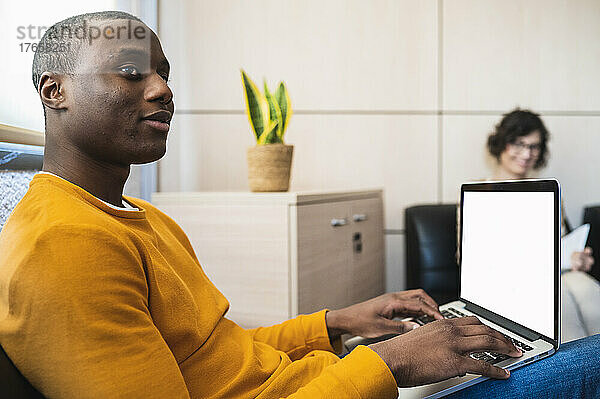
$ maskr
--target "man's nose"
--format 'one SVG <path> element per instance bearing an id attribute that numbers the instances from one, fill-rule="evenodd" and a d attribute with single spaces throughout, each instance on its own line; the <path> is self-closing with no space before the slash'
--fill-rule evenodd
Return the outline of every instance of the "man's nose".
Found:
<path id="1" fill-rule="evenodd" d="M 149 83 L 146 89 L 145 94 L 145 99 L 148 101 L 159 101 L 164 104 L 167 104 L 171 102 L 173 98 L 173 94 L 166 81 L 161 76 L 157 74 L 153 74 L 149 79 Z"/>

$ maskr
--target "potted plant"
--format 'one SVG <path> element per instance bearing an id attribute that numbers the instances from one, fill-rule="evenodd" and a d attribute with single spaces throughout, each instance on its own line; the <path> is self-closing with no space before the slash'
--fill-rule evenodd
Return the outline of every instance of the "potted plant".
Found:
<path id="1" fill-rule="evenodd" d="M 246 105 L 246 111 L 249 121 L 257 142 L 256 146 L 248 148 L 247 153 L 249 186 L 252 192 L 287 191 L 289 186 L 293 146 L 285 144 L 283 138 L 291 116 L 292 112 L 290 99 L 285 84 L 280 82 L 275 92 L 271 94 L 265 81 L 264 86 L 264 95 L 242 69 L 241 72 Z"/>

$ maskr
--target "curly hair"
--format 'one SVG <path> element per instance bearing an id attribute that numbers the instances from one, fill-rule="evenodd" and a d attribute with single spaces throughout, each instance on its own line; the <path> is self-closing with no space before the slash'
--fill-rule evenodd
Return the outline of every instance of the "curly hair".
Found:
<path id="1" fill-rule="evenodd" d="M 502 116 L 502 120 L 496 125 L 495 131 L 488 136 L 487 144 L 487 148 L 490 154 L 500 161 L 500 156 L 505 150 L 508 144 L 515 143 L 519 137 L 527 136 L 535 131 L 539 131 L 541 136 L 540 153 L 533 169 L 539 169 L 546 165 L 549 153 L 547 145 L 550 135 L 539 115 L 528 110 L 522 110 L 518 108 Z"/>

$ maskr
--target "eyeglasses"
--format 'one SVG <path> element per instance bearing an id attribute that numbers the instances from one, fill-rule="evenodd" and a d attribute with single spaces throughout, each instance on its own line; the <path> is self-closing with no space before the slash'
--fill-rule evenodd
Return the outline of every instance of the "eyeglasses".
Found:
<path id="1" fill-rule="evenodd" d="M 522 153 L 523 152 L 527 149 L 533 154 L 539 154 L 541 150 L 541 145 L 540 143 L 532 144 L 527 144 L 520 142 L 517 142 L 513 143 L 509 143 L 509 145 L 512 149 L 518 153 Z"/>

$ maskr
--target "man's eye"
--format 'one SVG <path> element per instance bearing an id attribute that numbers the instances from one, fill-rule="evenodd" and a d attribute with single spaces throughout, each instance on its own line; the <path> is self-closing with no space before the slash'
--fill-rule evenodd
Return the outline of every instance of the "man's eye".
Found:
<path id="1" fill-rule="evenodd" d="M 167 75 L 161 75 L 161 76 L 166 83 L 169 83 L 170 81 L 169 76 Z"/>
<path id="2" fill-rule="evenodd" d="M 127 65 L 119 68 L 119 70 L 123 72 L 130 78 L 138 79 L 141 78 L 141 74 L 138 69 L 135 66 Z"/>

